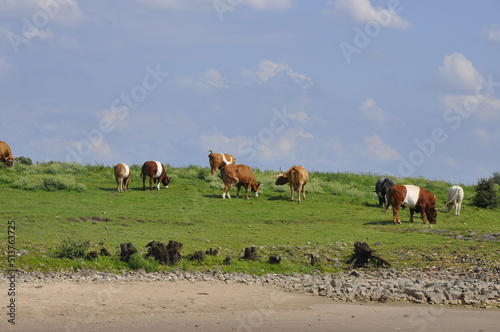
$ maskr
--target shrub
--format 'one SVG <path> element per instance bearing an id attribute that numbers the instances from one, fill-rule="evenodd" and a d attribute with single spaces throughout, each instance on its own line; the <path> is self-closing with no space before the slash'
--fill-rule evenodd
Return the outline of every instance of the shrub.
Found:
<path id="1" fill-rule="evenodd" d="M 158 271 L 159 267 L 159 263 L 151 257 L 145 258 L 141 255 L 138 253 L 136 253 L 131 256 L 130 255 L 130 260 L 128 261 L 128 265 L 130 269 L 135 270 L 141 269 L 142 268 L 147 272 L 149 273 Z"/>
<path id="2" fill-rule="evenodd" d="M 70 191 L 74 190 L 79 192 L 87 190 L 84 184 L 77 184 L 75 178 L 69 175 L 47 175 L 49 174 L 41 175 L 37 175 L 33 175 L 25 176 L 21 177 L 12 183 L 12 188 L 21 188 L 26 190 L 30 190 L 34 191 L 38 190 L 49 191 L 59 191 L 63 190 Z"/>
<path id="3" fill-rule="evenodd" d="M 491 178 L 487 179 L 485 178 L 481 178 L 475 188 L 476 194 L 473 196 L 472 201 L 475 206 L 483 208 L 493 208 L 497 206 L 499 202 L 496 187 L 495 189 L 495 184 Z"/>
<path id="4" fill-rule="evenodd" d="M 85 241 L 83 242 L 79 241 L 75 241 L 68 238 L 64 240 L 62 244 L 55 249 L 55 256 L 58 258 L 66 258 L 70 259 L 81 258 L 85 257 L 88 249 L 90 248 L 90 241 Z"/>
<path id="5" fill-rule="evenodd" d="M 31 159 L 27 157 L 21 156 L 19 158 L 18 156 L 16 163 L 26 165 L 33 165 L 33 163 Z"/>
<path id="6" fill-rule="evenodd" d="M 500 185 L 500 173 L 498 172 L 493 172 L 492 176 L 490 178 L 495 184 Z"/>

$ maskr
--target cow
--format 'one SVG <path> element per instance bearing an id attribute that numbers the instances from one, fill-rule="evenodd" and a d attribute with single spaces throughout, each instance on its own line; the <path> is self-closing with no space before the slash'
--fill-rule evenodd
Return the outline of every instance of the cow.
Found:
<path id="1" fill-rule="evenodd" d="M 284 172 L 280 169 L 280 174 L 276 175 L 277 179 L 276 180 L 275 185 L 283 185 L 289 182 L 291 193 L 291 201 L 294 201 L 295 191 L 298 193 L 298 202 L 301 203 L 301 193 L 304 199 L 306 199 L 305 190 L 305 186 L 308 181 L 308 171 L 304 167 L 300 166 L 292 166 L 288 171 Z"/>
<path id="2" fill-rule="evenodd" d="M 379 201 L 379 207 L 383 207 L 382 206 L 387 204 L 386 196 L 389 188 L 393 186 L 395 183 L 392 179 L 385 177 L 381 177 L 376 183 L 375 187 L 375 191 L 378 197 Z"/>
<path id="3" fill-rule="evenodd" d="M 464 197 L 464 193 L 463 188 L 457 185 L 453 185 L 455 186 L 450 187 L 448 191 L 447 198 L 446 203 L 445 201 L 447 214 L 450 210 L 452 207 L 454 210 L 454 215 L 456 216 L 460 215 L 461 205 Z"/>
<path id="4" fill-rule="evenodd" d="M 157 161 L 147 161 L 143 164 L 140 176 L 142 176 L 143 186 L 143 190 L 146 190 L 145 182 L 146 176 L 149 176 L 150 190 L 154 190 L 152 188 L 153 182 L 158 190 L 160 190 L 160 183 L 164 185 L 167 189 L 171 179 L 172 178 L 167 176 L 166 170 L 165 166 L 161 163 Z"/>
<path id="5" fill-rule="evenodd" d="M 211 174 L 214 175 L 216 174 L 217 170 L 227 165 L 235 165 L 236 163 L 236 158 L 231 155 L 222 153 L 213 153 L 212 150 L 209 150 L 210 154 L 208 155 L 210 167 L 211 167 Z"/>
<path id="6" fill-rule="evenodd" d="M 127 190 L 128 186 L 131 181 L 131 175 L 129 166 L 125 164 L 121 163 L 120 164 L 116 164 L 114 167 L 114 173 L 116 181 L 118 188 L 118 192 L 123 192 L 123 190 Z"/>
<path id="7" fill-rule="evenodd" d="M 411 185 L 395 185 L 388 189 L 387 200 L 387 204 L 385 208 L 386 212 L 390 204 L 393 210 L 393 224 L 401 224 L 398 214 L 399 207 L 410 207 L 410 222 L 413 222 L 413 218 L 414 212 L 421 213 L 421 218 L 424 224 L 427 224 L 426 217 L 430 223 L 435 224 L 437 215 L 436 204 L 436 196 L 431 192 L 417 186 Z"/>
<path id="8" fill-rule="evenodd" d="M 249 188 L 253 192 L 255 197 L 258 197 L 258 192 L 260 188 L 260 184 L 256 180 L 252 170 L 249 166 L 240 164 L 241 165 L 228 165 L 221 168 L 221 177 L 224 183 L 224 192 L 221 198 L 226 199 L 226 193 L 228 198 L 231 199 L 228 191 L 233 185 L 237 185 L 237 191 L 236 196 L 239 197 L 240 188 L 244 186 L 246 191 L 245 198 L 248 199 L 248 192 Z"/>
<path id="9" fill-rule="evenodd" d="M 5 163 L 8 168 L 9 166 L 9 168 L 13 166 L 14 162 L 17 158 L 14 157 L 12 153 L 11 149 L 9 145 L 3 141 L 0 141 L 0 162 L 1 162 Z"/>

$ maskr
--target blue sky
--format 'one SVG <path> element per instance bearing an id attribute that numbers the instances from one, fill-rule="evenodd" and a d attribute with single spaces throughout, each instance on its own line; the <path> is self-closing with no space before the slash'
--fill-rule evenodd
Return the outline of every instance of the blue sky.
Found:
<path id="1" fill-rule="evenodd" d="M 263 169 L 287 168 L 298 163 L 310 170 L 386 174 L 396 177 L 418 176 L 458 183 L 472 184 L 500 169 L 500 15 L 500 1 L 322 0 L 309 1 L 287 0 L 139 0 L 117 1 L 45 0 L 0 0 L 0 139 L 8 142 L 16 156 L 26 156 L 38 162 L 53 160 L 112 165 L 117 163 L 140 164 L 147 160 L 156 160 L 175 166 L 208 165 L 208 150 L 233 154 L 238 162 Z"/>

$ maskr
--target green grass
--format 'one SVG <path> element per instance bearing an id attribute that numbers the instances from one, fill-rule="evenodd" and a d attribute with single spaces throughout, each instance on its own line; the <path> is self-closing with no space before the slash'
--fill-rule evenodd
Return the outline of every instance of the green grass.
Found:
<path id="1" fill-rule="evenodd" d="M 378 200 L 373 191 L 375 183 L 380 176 L 375 174 L 325 173 L 314 172 L 310 174 L 310 183 L 306 186 L 307 198 L 301 204 L 289 202 L 289 186 L 275 186 L 272 176 L 277 172 L 256 170 L 256 179 L 264 184 L 259 197 L 249 199 L 235 198 L 235 189 L 231 189 L 232 199 L 222 200 L 222 181 L 216 176 L 211 176 L 208 167 L 191 166 L 182 168 L 167 166 L 167 171 L 172 180 L 169 188 L 158 191 L 143 191 L 139 165 L 131 166 L 133 180 L 128 191 L 121 193 L 117 192 L 111 167 L 100 165 L 82 165 L 52 162 L 27 166 L 18 164 L 13 169 L 0 168 L 0 195 L 1 199 L 0 220 L 4 235 L 0 237 L 0 247 L 7 258 L 8 220 L 16 220 L 16 250 L 20 253 L 15 262 L 17 268 L 28 271 L 34 270 L 47 271 L 66 269 L 93 269 L 115 272 L 131 268 L 129 264 L 119 261 L 119 243 L 132 242 L 143 256 L 146 252 L 145 245 L 153 240 L 166 242 L 175 240 L 184 244 L 183 254 L 186 256 L 200 250 L 219 248 L 219 254 L 200 263 L 183 259 L 176 268 L 191 270 L 220 269 L 224 271 L 237 271 L 258 274 L 270 272 L 282 273 L 322 271 L 334 271 L 347 267 L 346 260 L 352 252 L 354 241 L 366 241 L 379 255 L 388 259 L 396 268 L 437 266 L 467 268 L 478 265 L 499 268 L 500 259 L 498 242 L 478 241 L 478 235 L 499 233 L 500 225 L 498 209 L 479 209 L 470 204 L 475 189 L 471 186 L 463 186 L 466 198 L 462 208 L 462 215 L 458 217 L 443 212 L 446 193 L 451 184 L 422 178 L 396 179 L 397 184 L 415 184 L 432 191 L 438 197 L 439 211 L 436 226 L 423 225 L 420 218 L 409 224 L 409 210 L 399 212 L 404 224 L 393 226 L 391 210 L 384 214 L 377 206 Z M 91 250 L 107 249 L 114 255 L 93 260 L 56 258 L 56 251 L 69 239 L 82 242 L 90 241 Z M 256 246 L 261 262 L 250 262 L 238 259 L 248 246 Z M 60 185 L 47 187 L 31 185 L 29 180 L 42 177 Z M 319 254 L 322 264 L 311 267 L 308 256 L 311 252 Z M 271 253 L 282 257 L 281 264 L 273 265 L 266 263 Z M 222 264 L 227 255 L 233 258 L 233 265 Z M 0 261 L 0 269 L 8 270 L 7 259 Z M 158 266 L 164 271 L 173 267 Z"/>

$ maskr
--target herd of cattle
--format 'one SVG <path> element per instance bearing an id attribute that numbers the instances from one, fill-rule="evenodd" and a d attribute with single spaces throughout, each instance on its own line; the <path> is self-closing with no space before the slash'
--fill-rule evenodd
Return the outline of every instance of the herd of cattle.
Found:
<path id="1" fill-rule="evenodd" d="M 413 216 L 415 212 L 420 213 L 424 223 L 428 222 L 435 224 L 437 215 L 436 196 L 429 191 L 414 185 L 396 185 L 392 179 L 383 176 L 375 185 L 375 191 L 379 199 L 379 206 L 384 206 L 385 212 L 391 205 L 393 212 L 393 224 L 401 224 L 398 213 L 400 207 L 408 207 L 410 211 L 410 221 L 413 222 Z M 252 191 L 257 198 L 260 186 L 256 179 L 250 166 L 236 163 L 236 157 L 223 153 L 213 153 L 210 149 L 208 157 L 212 175 L 216 174 L 219 169 L 224 186 L 223 199 L 227 196 L 230 200 L 229 189 L 236 185 L 238 197 L 241 187 L 245 187 L 245 198 L 248 199 L 248 190 Z M 303 166 L 292 166 L 288 171 L 284 172 L 280 169 L 280 173 L 275 176 L 277 185 L 283 185 L 289 182 L 291 195 L 290 201 L 294 201 L 296 191 L 300 203 L 301 197 L 306 200 L 305 187 L 308 181 L 308 172 Z M 144 191 L 146 187 L 146 177 L 149 177 L 149 188 L 153 191 L 153 184 L 160 191 L 160 183 L 167 189 L 171 179 L 167 174 L 165 166 L 159 161 L 147 161 L 142 165 L 141 174 Z M 464 197 L 464 190 L 459 186 L 452 186 L 448 191 L 446 205 L 447 213 L 452 207 L 456 216 L 460 214 L 461 204 Z M 114 173 L 119 193 L 127 189 L 131 179 L 130 167 L 125 164 L 121 163 L 114 166 Z M 7 143 L 0 141 L 0 162 L 6 163 L 7 167 L 12 167 L 15 159 Z"/>

